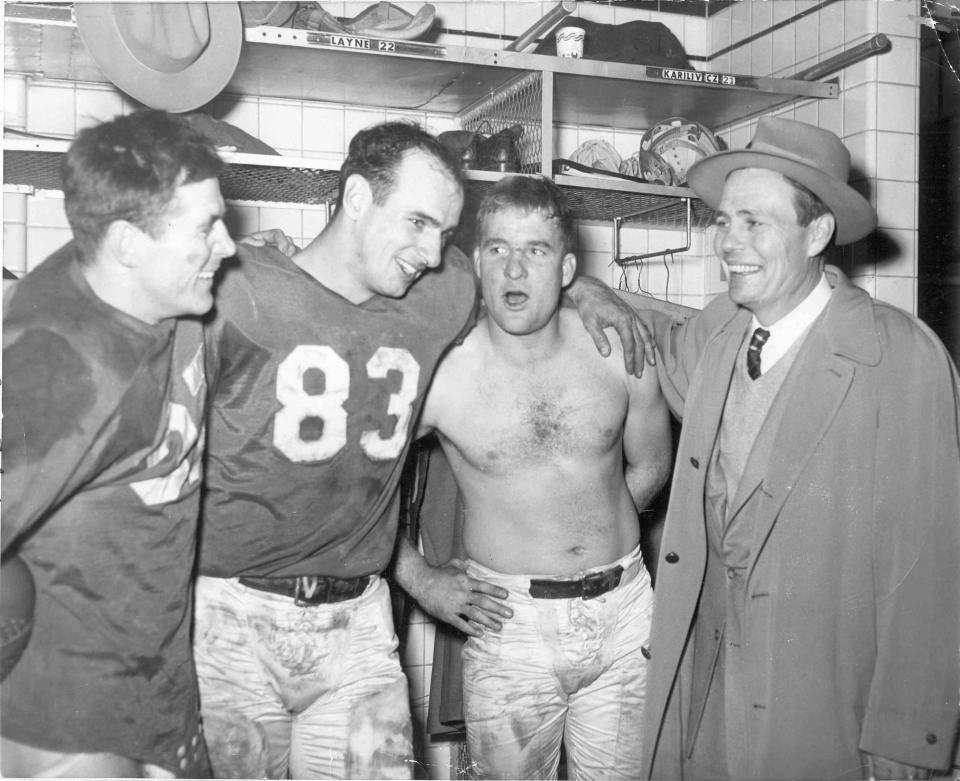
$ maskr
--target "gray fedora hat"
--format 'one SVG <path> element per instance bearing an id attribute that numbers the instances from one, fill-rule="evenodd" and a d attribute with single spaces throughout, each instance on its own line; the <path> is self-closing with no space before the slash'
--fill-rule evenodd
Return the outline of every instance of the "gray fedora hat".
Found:
<path id="1" fill-rule="evenodd" d="M 85 46 L 104 74 L 119 88 L 148 107 L 175 112 L 190 111 L 207 103 L 219 94 L 232 77 L 239 60 L 243 39 L 243 25 L 238 2 L 85 3 L 80 1 L 73 6 L 78 32 Z"/>
<path id="2" fill-rule="evenodd" d="M 791 178 L 813 192 L 831 210 L 836 222 L 835 242 L 839 245 L 848 244 L 865 236 L 877 227 L 877 214 L 869 202 L 849 185 L 850 154 L 838 137 L 831 132 L 806 123 L 788 119 L 764 117 L 760 119 L 755 135 L 745 149 L 719 152 L 697 162 L 688 172 L 688 185 L 709 206 L 715 209 L 719 205 L 726 177 L 734 170 L 745 168 L 759 168 L 773 170 Z"/>

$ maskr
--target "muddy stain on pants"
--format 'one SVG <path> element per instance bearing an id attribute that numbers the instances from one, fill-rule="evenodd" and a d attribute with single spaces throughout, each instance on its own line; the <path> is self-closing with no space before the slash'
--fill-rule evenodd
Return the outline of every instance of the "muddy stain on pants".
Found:
<path id="1" fill-rule="evenodd" d="M 291 598 L 247 588 L 233 579 L 199 577 L 197 586 L 195 649 L 204 729 L 216 778 L 348 778 L 411 779 L 413 763 L 412 732 L 407 683 L 399 662 L 387 583 L 376 578 L 361 596 L 339 603 L 299 606 Z"/>
<path id="2" fill-rule="evenodd" d="M 647 664 L 644 651 L 649 639 L 652 589 L 638 549 L 617 562 L 636 575 L 608 593 L 593 599 L 535 599 L 529 595 L 529 577 L 498 573 L 470 561 L 468 574 L 508 589 L 507 603 L 515 612 L 499 632 L 485 631 L 482 637 L 470 637 L 463 649 L 464 707 L 470 753 L 481 778 L 524 779 L 553 779 L 557 777 L 561 742 L 565 742 L 569 776 L 573 779 L 639 779 Z"/>

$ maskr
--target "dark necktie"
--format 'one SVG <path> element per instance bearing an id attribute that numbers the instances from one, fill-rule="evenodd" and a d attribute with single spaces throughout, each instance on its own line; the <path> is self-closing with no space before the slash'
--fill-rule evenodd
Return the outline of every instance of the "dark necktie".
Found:
<path id="1" fill-rule="evenodd" d="M 769 331 L 759 326 L 754 332 L 751 338 L 747 353 L 747 368 L 749 377 L 753 380 L 757 379 L 761 373 L 761 350 L 770 335 Z"/>

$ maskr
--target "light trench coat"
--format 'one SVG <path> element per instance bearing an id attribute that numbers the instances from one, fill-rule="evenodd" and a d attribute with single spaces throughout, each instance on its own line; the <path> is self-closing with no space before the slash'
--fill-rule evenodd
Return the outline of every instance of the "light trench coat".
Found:
<path id="1" fill-rule="evenodd" d="M 834 290 L 826 310 L 810 331 L 774 405 L 784 405 L 779 430 L 759 433 L 770 438 L 769 460 L 749 459 L 733 507 L 752 528 L 745 589 L 732 606 L 742 627 L 741 684 L 746 694 L 742 718 L 728 729 L 729 768 L 717 768 L 718 775 L 758 779 L 867 777 L 862 751 L 922 767 L 948 767 L 957 729 L 960 682 L 960 410 L 957 372 L 939 339 L 916 318 L 869 297 L 836 269 L 826 267 Z M 723 295 L 684 324 L 656 320 L 660 375 L 664 392 L 683 425 L 658 563 L 644 736 L 647 777 L 684 778 L 684 758 L 694 744 L 707 683 L 692 680 L 693 630 L 708 562 L 704 501 L 705 479 L 737 355 L 751 316 Z M 715 606 L 717 593 L 704 595 Z"/>

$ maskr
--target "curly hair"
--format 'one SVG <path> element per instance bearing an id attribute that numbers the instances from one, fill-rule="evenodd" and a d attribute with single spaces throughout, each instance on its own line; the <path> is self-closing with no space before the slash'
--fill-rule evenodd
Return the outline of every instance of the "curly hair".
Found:
<path id="1" fill-rule="evenodd" d="M 153 236 L 158 235 L 163 217 L 180 186 L 218 177 L 225 165 L 210 141 L 181 118 L 165 111 L 148 109 L 119 117 L 81 131 L 71 145 L 62 164 L 62 174 L 66 213 L 83 262 L 92 262 L 110 224 L 119 220 L 127 221 Z"/>
<path id="2" fill-rule="evenodd" d="M 537 213 L 546 220 L 553 219 L 557 221 L 562 240 L 561 255 L 573 251 L 576 245 L 576 232 L 573 217 L 564 194 L 560 187 L 544 176 L 506 176 L 491 187 L 483 197 L 478 208 L 476 216 L 477 236 L 481 234 L 484 221 L 492 214 L 511 208 Z"/>

